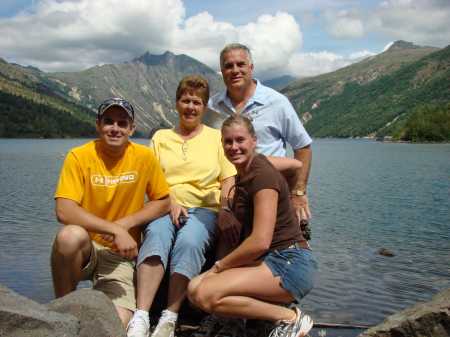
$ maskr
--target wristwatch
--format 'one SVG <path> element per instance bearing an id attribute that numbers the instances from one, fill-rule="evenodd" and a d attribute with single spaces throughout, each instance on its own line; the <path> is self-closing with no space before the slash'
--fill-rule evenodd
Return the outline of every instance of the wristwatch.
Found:
<path id="1" fill-rule="evenodd" d="M 305 196 L 306 194 L 306 190 L 294 189 L 296 190 L 293 190 L 291 191 L 291 195 L 300 196 Z"/>

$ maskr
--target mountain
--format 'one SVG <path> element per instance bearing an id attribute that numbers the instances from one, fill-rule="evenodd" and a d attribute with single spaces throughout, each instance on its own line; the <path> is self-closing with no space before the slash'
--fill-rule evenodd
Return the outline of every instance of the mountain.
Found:
<path id="1" fill-rule="evenodd" d="M 298 79 L 294 77 L 289 75 L 284 75 L 278 77 L 262 81 L 263 84 L 271 88 L 279 91 L 285 87 L 290 83 Z"/>
<path id="2" fill-rule="evenodd" d="M 398 135 L 415 108 L 424 104 L 433 104 L 444 105 L 450 101 L 450 46 L 441 50 L 431 47 L 420 47 L 404 41 L 397 41 L 386 51 L 378 55 L 367 58 L 357 63 L 330 73 L 297 81 L 287 86 L 282 92 L 288 96 L 304 122 L 307 129 L 314 137 L 352 137 Z"/>
<path id="3" fill-rule="evenodd" d="M 154 127 L 165 127 L 174 125 L 178 116 L 175 110 L 175 96 L 177 86 L 182 77 L 191 74 L 200 74 L 209 80 L 211 95 L 224 87 L 221 78 L 213 69 L 186 55 L 176 55 L 170 52 L 159 55 L 153 55 L 147 52 L 131 61 L 120 64 L 109 64 L 93 67 L 81 72 L 65 72 L 48 74 L 49 79 L 58 85 L 58 90 L 63 92 L 76 102 L 94 110 L 106 97 L 117 96 L 125 98 L 131 102 L 135 108 L 136 112 L 137 129 L 147 135 Z"/>
<path id="4" fill-rule="evenodd" d="M 95 135 L 95 121 L 93 112 L 86 108 L 75 103 L 66 97 L 64 93 L 59 91 L 52 81 L 48 80 L 45 73 L 34 67 L 25 67 L 15 64 L 9 63 L 0 58 L 0 117 L 2 121 L 0 125 L 0 137 L 70 137 L 91 136 Z"/>

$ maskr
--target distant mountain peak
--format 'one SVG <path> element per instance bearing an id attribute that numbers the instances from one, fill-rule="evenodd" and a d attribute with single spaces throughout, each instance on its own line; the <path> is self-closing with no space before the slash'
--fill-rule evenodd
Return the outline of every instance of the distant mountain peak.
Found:
<path id="1" fill-rule="evenodd" d="M 176 55 L 169 51 L 167 51 L 164 53 L 159 55 L 151 54 L 151 53 L 147 51 L 147 52 L 131 61 L 133 63 L 142 63 L 148 65 L 162 65 L 170 63 L 177 57 Z"/>
<path id="2" fill-rule="evenodd" d="M 420 46 L 418 46 L 411 42 L 406 41 L 402 40 L 397 40 L 389 47 L 388 51 L 398 50 L 413 49 L 417 49 L 422 47 Z"/>

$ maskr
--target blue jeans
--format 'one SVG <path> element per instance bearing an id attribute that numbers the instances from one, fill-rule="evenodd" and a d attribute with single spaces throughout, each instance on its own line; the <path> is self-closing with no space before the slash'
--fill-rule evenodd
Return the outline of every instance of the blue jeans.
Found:
<path id="1" fill-rule="evenodd" d="M 155 220 L 148 224 L 144 231 L 144 241 L 139 251 L 137 262 L 137 267 L 148 257 L 159 256 L 165 271 L 170 257 L 170 274 L 178 273 L 190 279 L 198 275 L 206 259 L 204 254 L 213 241 L 215 230 L 217 213 L 205 208 L 188 208 L 189 220 L 178 230 L 172 222 L 169 215 L 164 216 Z"/>
<path id="2" fill-rule="evenodd" d="M 275 250 L 270 252 L 263 258 L 264 262 L 269 268 L 274 276 L 280 276 L 282 287 L 288 291 L 295 299 L 298 303 L 313 287 L 315 273 L 317 269 L 317 264 L 313 257 L 311 250 L 300 248 L 288 248 L 281 250 Z"/>

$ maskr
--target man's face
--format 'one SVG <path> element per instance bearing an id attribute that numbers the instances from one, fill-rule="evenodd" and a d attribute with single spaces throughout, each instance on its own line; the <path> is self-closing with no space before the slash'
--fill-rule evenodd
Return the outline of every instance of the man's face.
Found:
<path id="1" fill-rule="evenodd" d="M 239 89 L 244 90 L 250 87 L 252 82 L 253 76 L 253 65 L 250 61 L 248 55 L 245 50 L 239 49 L 234 49 L 229 51 L 223 55 L 223 62 L 221 68 L 222 73 L 224 82 L 228 90 Z"/>
<path id="2" fill-rule="evenodd" d="M 127 143 L 130 136 L 133 134 L 135 127 L 132 121 L 125 110 L 117 106 L 112 106 L 104 112 L 100 120 L 97 120 L 96 127 L 100 139 L 110 150 L 118 151 L 122 150 Z"/>

